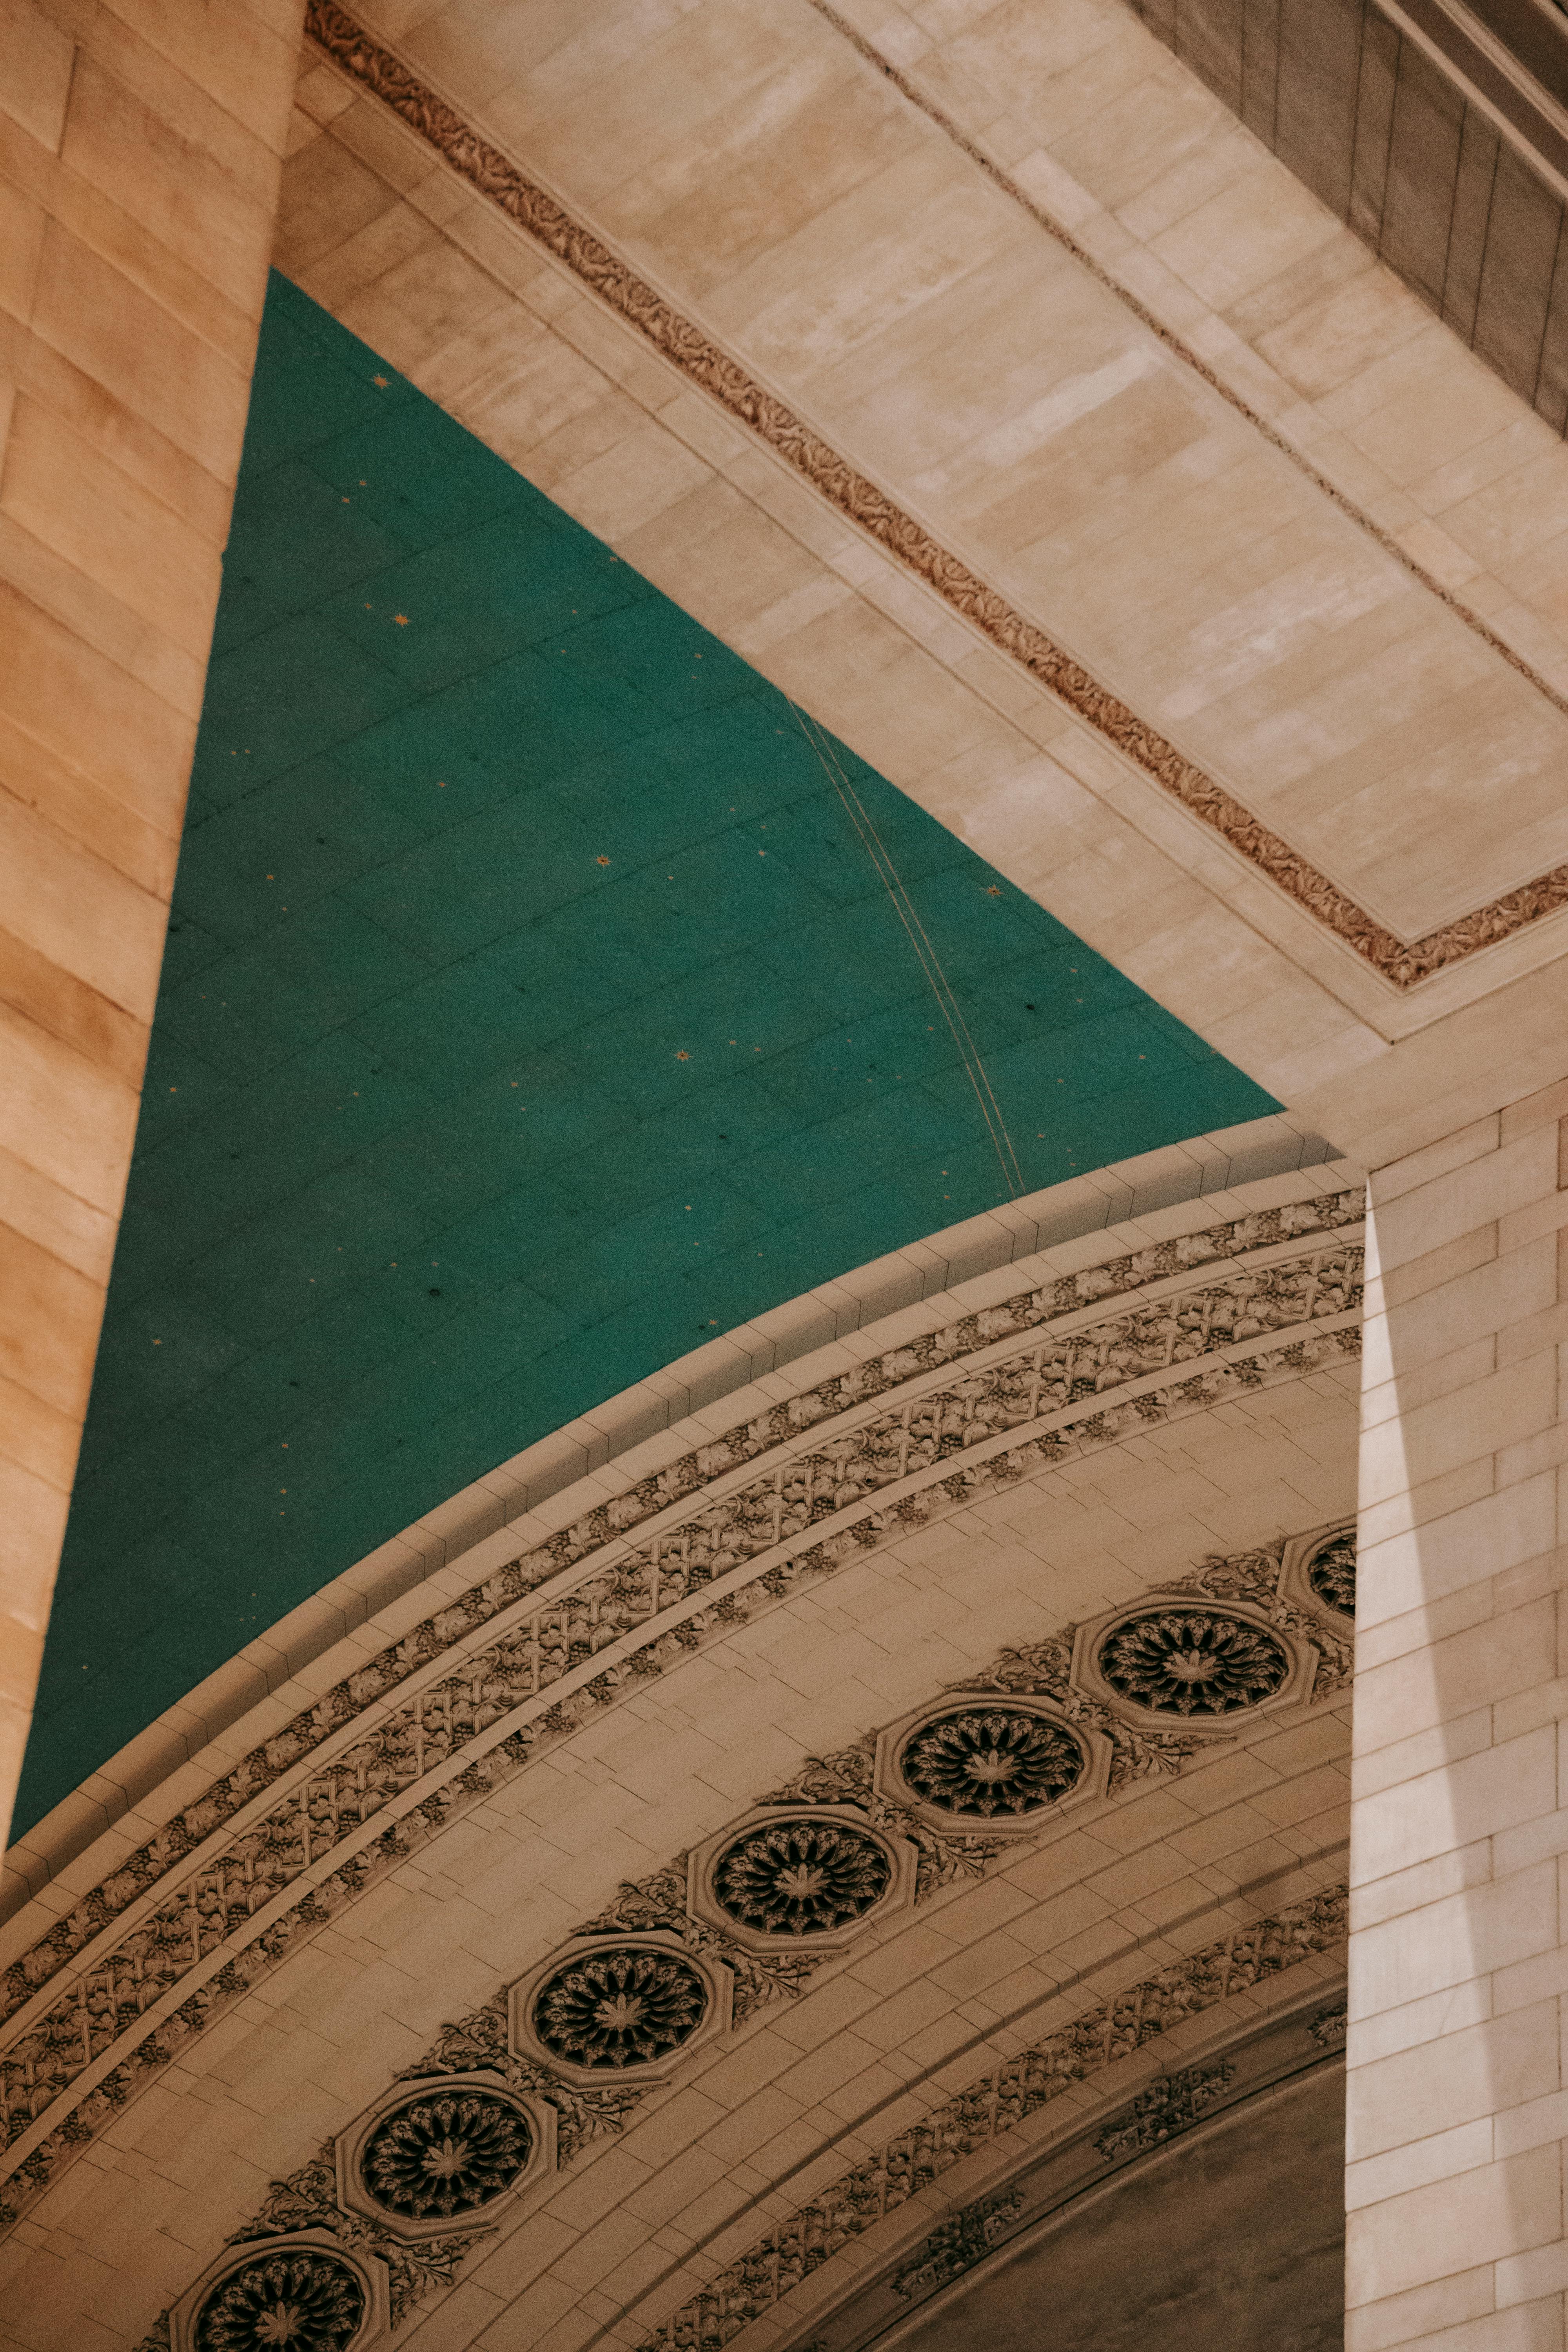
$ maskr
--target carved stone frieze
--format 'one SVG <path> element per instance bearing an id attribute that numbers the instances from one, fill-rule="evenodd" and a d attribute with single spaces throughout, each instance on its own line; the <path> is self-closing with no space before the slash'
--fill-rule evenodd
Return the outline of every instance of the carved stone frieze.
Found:
<path id="1" fill-rule="evenodd" d="M 1147 2152 L 1186 2131 L 1223 2098 L 1234 2078 L 1235 2067 L 1224 2062 L 1207 2066 L 1194 2065 L 1161 2077 L 1112 2119 L 1096 2137 L 1095 2146 L 1107 2159 L 1119 2160 Z"/>
<path id="2" fill-rule="evenodd" d="M 924 2241 L 912 2262 L 895 2274 L 892 2286 L 901 2298 L 911 2302 L 960 2276 L 978 2263 L 1002 2238 L 1022 2206 L 1022 2192 L 1014 2190 L 973 2202 L 946 2220 Z"/>
<path id="3" fill-rule="evenodd" d="M 1343 2050 L 1348 2037 L 1348 2003 L 1342 2000 L 1337 2004 L 1319 2011 L 1310 2019 L 1308 2029 L 1313 2039 L 1322 2047 L 1329 2050 Z"/>
<path id="4" fill-rule="evenodd" d="M 6 2219 L 145 2079 L 308 1935 L 447 1823 L 605 1705 L 795 1586 L 921 1527 L 933 1515 L 1144 1428 L 1356 1352 L 1361 1251 L 1333 1231 L 1361 1215 L 1355 1192 L 1261 1213 L 1025 1292 L 839 1376 L 709 1443 L 489 1577 L 365 1664 L 195 1802 L 10 1970 L 5 1991 L 13 2014 L 111 1919 L 169 1874 L 178 1886 L 95 1955 L 65 1991 L 25 2019 L 0 2060 L 0 2133 L 18 2149 Z M 1178 1288 L 1089 1321 L 1094 1302 L 1196 1273 Z M 1321 1244 L 1284 1259 L 1224 1264 L 1315 1231 Z M 576 1582 L 531 1610 L 526 1596 L 598 1554 Z M 707 1501 L 703 1489 L 764 1454 L 772 1464 Z M 269 1781 L 292 1775 L 285 1795 L 267 1808 L 253 1803 Z M 68 2097 L 75 2116 L 37 2134 L 35 2123 Z M 654 1516 L 663 1520 L 653 1539 L 632 1545 L 626 1531 Z M 934 1387 L 929 1375 L 978 1354 L 980 1364 Z M 336 1738 L 331 1760 L 310 1769 L 310 1748 Z M 426 1677 L 411 1697 L 388 1699 L 399 1680 Z M 459 1663 L 436 1682 L 430 1665 L 456 1649 Z M 510 1621 L 486 1639 L 487 1621 L 510 1611 Z M 357 1715 L 371 1727 L 343 1741 Z"/>
<path id="5" fill-rule="evenodd" d="M 452 167 L 840 510 L 1152 780 L 1401 991 L 1568 904 L 1568 865 L 1561 866 L 1412 942 L 1388 929 L 1089 672 L 1079 662 L 986 583 L 705 335 L 388 51 L 368 37 L 333 0 L 307 0 L 306 30 L 340 68 L 399 116 Z M 1557 708 L 1558 693 L 1522 656 L 1427 574 L 1421 575 Z"/>
<path id="6" fill-rule="evenodd" d="M 463 2239 L 448 2234 L 412 2273 L 401 2241 L 436 2224 L 376 2197 L 368 2159 L 383 2124 L 407 2111 L 426 2119 L 411 2137 L 437 2154 L 434 2172 L 458 2170 L 465 2106 L 495 2093 L 521 2107 L 550 2156 L 566 2163 L 589 2141 L 620 2130 L 648 2086 L 694 2042 L 745 2017 L 760 2001 L 799 1993 L 838 1935 L 781 1937 L 790 1949 L 764 1948 L 775 1931 L 757 1928 L 714 1900 L 715 1865 L 754 1846 L 763 1877 L 842 1852 L 851 1858 L 847 1893 L 865 1868 L 878 1884 L 867 1917 L 907 1887 L 917 1903 L 960 1875 L 977 1877 L 1012 1842 L 1007 1835 L 975 1834 L 964 1816 L 924 1818 L 884 1781 L 880 1763 L 900 1751 L 913 1726 L 942 1722 L 955 1711 L 936 1706 L 806 1765 L 746 1822 L 621 1889 L 606 1910 L 583 1927 L 574 1943 L 464 2019 L 444 2024 L 428 2052 L 397 2079 L 416 2090 L 387 2095 L 353 2131 L 285 2183 L 275 2183 L 251 2236 L 321 2224 L 343 2231 L 360 2231 L 393 2264 L 393 2303 L 399 2314 L 452 2273 Z M 976 1686 L 1006 1689 L 1016 1703 L 992 1711 L 1002 1717 L 1051 1706 L 1050 1727 L 1073 1706 L 1083 1753 L 1110 1745 L 1094 1723 L 1105 1712 L 1068 1684 L 1076 1628 L 1051 1642 L 1005 1652 Z M 1210 1743 L 1118 1727 L 1122 1783 L 1152 1772 L 1173 1772 Z M 1262 1591 L 1279 1575 L 1284 1545 L 1206 1562 L 1187 1583 Z M 886 1881 L 866 1857 L 868 1847 L 887 1865 Z M 1309 1905 L 1280 1918 L 1319 1917 Z M 801 1902 L 816 1891 L 795 1888 L 784 1899 Z M 832 1844 L 801 1832 L 836 1832 Z M 975 1710 L 973 1688 L 959 1714 Z M 795 1832 L 773 1843 L 760 1832 Z"/>
<path id="7" fill-rule="evenodd" d="M 830 2253 L 900 2206 L 955 2163 L 975 2153 L 1068 2089 L 1215 2004 L 1306 1958 L 1342 1946 L 1346 1935 L 1348 1890 L 1339 1885 L 1234 1932 L 1100 2003 L 992 2070 L 864 2159 L 785 2221 L 770 2230 L 646 2339 L 643 2352 L 701 2352 L 723 2345 L 800 2284 Z"/>

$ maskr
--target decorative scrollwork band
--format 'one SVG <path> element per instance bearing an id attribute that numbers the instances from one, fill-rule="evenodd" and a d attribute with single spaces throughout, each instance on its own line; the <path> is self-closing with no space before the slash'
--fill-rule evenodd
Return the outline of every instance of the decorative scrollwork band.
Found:
<path id="1" fill-rule="evenodd" d="M 1223 2098 L 1234 2078 L 1234 2069 L 1227 2062 L 1207 2066 L 1192 2066 L 1161 2077 L 1096 2136 L 1096 2146 L 1103 2157 L 1117 2161 L 1150 2151 L 1186 2130 Z"/>

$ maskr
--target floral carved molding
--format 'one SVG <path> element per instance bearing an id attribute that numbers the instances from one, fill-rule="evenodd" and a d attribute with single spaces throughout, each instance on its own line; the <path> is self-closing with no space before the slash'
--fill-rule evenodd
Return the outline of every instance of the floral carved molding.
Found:
<path id="1" fill-rule="evenodd" d="M 1089 673 L 726 353 L 390 52 L 364 33 L 333 0 L 307 0 L 305 32 L 343 72 L 400 117 L 465 180 L 568 268 L 660 352 L 929 587 L 1329 930 L 1402 992 L 1568 905 L 1567 863 L 1411 941 L 1386 928 Z M 1477 617 L 1466 614 L 1499 652 L 1557 705 L 1557 695 Z"/>
<path id="2" fill-rule="evenodd" d="M 805 1990 L 833 1941 L 794 1937 L 770 1917 L 772 1949 L 740 1939 L 749 1920 L 698 1901 L 690 1856 L 683 1853 L 618 1895 L 528 1979 L 500 1987 L 482 2007 L 443 2027 L 432 2045 L 397 2078 L 417 2087 L 405 2105 L 393 2097 L 270 2190 L 258 2215 L 228 2242 L 325 2237 L 385 2266 L 394 2326 L 431 2293 L 451 2283 L 466 2251 L 492 2231 L 489 2203 L 527 2168 L 532 2134 L 521 2103 L 550 2119 L 551 2158 L 563 2164 L 626 2123 L 652 2084 L 668 2077 L 721 1979 L 727 1984 L 725 2025 Z M 1342 1890 L 1330 1889 L 1215 1945 L 1093 2010 L 987 2079 L 983 2110 L 966 2092 L 849 2177 L 847 2195 L 864 2228 L 1011 2123 L 1177 2021 L 1331 1944 L 1342 1935 Z M 794 1780 L 761 1801 L 773 1827 L 794 1816 L 795 1838 L 761 1842 L 764 1873 L 843 1850 L 855 1857 L 849 1878 L 895 1839 L 918 1855 L 910 1897 L 918 1905 L 957 1879 L 978 1879 L 1012 1842 L 971 1821 L 934 1829 L 906 1806 L 878 1764 L 885 1738 L 875 1730 L 835 1755 L 809 1759 Z M 1049 1639 L 1006 1649 L 965 1688 L 1047 1701 L 1114 1745 L 1110 1791 L 1181 1770 L 1213 1740 L 1124 1724 L 1074 1679 L 1075 1626 Z M 1305 1616 L 1284 1591 L 1288 1538 L 1255 1550 L 1212 1558 L 1164 1592 L 1168 1601 L 1241 1601 L 1316 1648 L 1318 1696 L 1342 1694 L 1352 1667 L 1349 1641 L 1324 1615 Z M 1199 2116 L 1231 2077 L 1224 2066 L 1170 2076 L 1114 2119 L 1101 2150 L 1119 2157 L 1172 2136 Z M 732 1825 L 712 1841 L 711 1883 L 721 1890 L 728 1859 L 760 1841 L 756 1826 Z M 936 2239 L 900 2277 L 900 2293 L 935 2284 Z M 794 2283 L 774 2232 L 764 2305 Z M 420 2165 L 437 2148 L 455 2186 L 427 2179 Z M 726 2342 L 742 2321 L 728 2304 L 714 2342 Z M 981 2257 L 995 2232 L 984 2233 L 948 2276 Z M 356 2155 L 370 2195 L 344 2193 Z M 710 2334 L 659 2336 L 657 2343 L 707 2344 Z M 167 2315 L 140 2351 L 163 2352 Z M 875 2177 L 878 2202 L 855 2198 L 862 2176 Z M 626 2041 L 598 2074 L 585 2070 L 606 2055 L 599 2044 Z M 415 2244 L 402 2215 L 433 2224 Z M 949 1718 L 941 1696 L 923 1712 L 936 1725 Z M 749 2257 L 740 2267 L 754 2300 L 755 2273 Z M 967 2136 L 946 2127 L 950 2112 L 969 2123 Z M 652 2033 L 668 2046 L 644 2050 L 637 2038 Z M 942 2260 L 955 2250 L 944 2224 Z"/>
<path id="3" fill-rule="evenodd" d="M 1339 1885 L 1235 1931 L 1100 2003 L 979 2077 L 853 2167 L 791 2217 L 760 2237 L 646 2339 L 641 2352 L 705 2352 L 725 2345 L 777 2304 L 848 2242 L 863 2234 L 967 2157 L 975 2155 L 1050 2102 L 1191 2018 L 1302 1961 L 1340 1948 L 1347 1937 L 1348 1891 Z M 1014 2219 L 1017 2203 L 1005 2196 L 964 2210 L 927 2239 L 895 2279 L 895 2291 L 912 2299 L 983 2260 Z M 1192 2069 L 1147 2095 L 1116 2123 L 1131 2135 L 1124 2143 L 1114 2137 L 1107 2160 L 1122 2160 L 1190 2124 L 1223 2092 L 1222 2069 Z"/>
<path id="4" fill-rule="evenodd" d="M 1020 1294 L 825 1383 L 703 1445 L 474 1585 L 354 1672 L 215 1782 L 45 1934 L 7 1974 L 0 2099 L 13 2214 L 157 2070 L 298 1944 L 453 1819 L 603 1707 L 795 1588 L 962 1504 L 1149 1427 L 1353 1356 L 1359 1347 L 1361 1193 L 1353 1191 L 1252 1215 Z"/>

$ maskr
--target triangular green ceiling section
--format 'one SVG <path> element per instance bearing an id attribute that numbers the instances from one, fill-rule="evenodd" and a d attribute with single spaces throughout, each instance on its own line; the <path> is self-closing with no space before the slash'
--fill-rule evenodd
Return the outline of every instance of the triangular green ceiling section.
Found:
<path id="1" fill-rule="evenodd" d="M 205 1674 L 412 1518 L 567 1420 L 759 1310 L 1006 1197 L 973 1087 L 894 907 L 826 774 L 779 693 L 283 279 L 273 278 L 265 320 L 137 1145 L 22 1797 L 28 1824 Z M 864 764 L 839 751 L 956 992 L 1030 1187 L 1275 1108 L 1268 1097 Z"/>

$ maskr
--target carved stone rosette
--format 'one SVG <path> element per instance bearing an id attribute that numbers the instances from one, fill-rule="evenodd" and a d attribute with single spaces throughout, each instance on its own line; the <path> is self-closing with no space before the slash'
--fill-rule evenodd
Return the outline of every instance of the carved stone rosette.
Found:
<path id="1" fill-rule="evenodd" d="M 1099 1729 L 1047 1699 L 994 1690 L 957 1691 L 901 1718 L 879 1734 L 877 1751 L 877 1785 L 883 1794 L 930 1823 L 949 1832 L 1037 1834 L 1060 1811 L 1106 1793 L 1112 1759 L 1112 1743 Z"/>
<path id="2" fill-rule="evenodd" d="M 639 2084 L 661 2079 L 697 2044 L 728 2030 L 732 2004 L 730 1970 L 669 1934 L 603 1937 L 558 1953 L 510 1990 L 510 2029 L 515 2054 L 574 2083 L 594 2087 Z"/>
<path id="3" fill-rule="evenodd" d="M 286 2347 L 289 2352 L 358 2352 L 384 2332 L 389 2317 L 385 2264 L 323 2231 L 315 2230 L 228 2248 L 170 2312 L 171 2352 L 268 2352 L 268 2347 Z"/>
<path id="4" fill-rule="evenodd" d="M 1318 1658 L 1311 1645 L 1269 1617 L 1263 1608 L 1237 1601 L 1166 1591 L 1080 1626 L 1075 1646 L 1071 1678 L 1077 1687 L 1131 1723 L 1185 1732 L 1228 1729 L 1236 1721 L 1262 1710 L 1300 1704 L 1310 1696 Z"/>
<path id="5" fill-rule="evenodd" d="M 1357 1545 L 1354 1525 L 1342 1523 L 1313 1530 L 1291 1538 L 1285 1548 L 1280 1587 L 1281 1595 L 1329 1624 L 1343 1639 L 1352 1633 L 1356 1601 Z"/>
<path id="6" fill-rule="evenodd" d="M 338 2139 L 335 2149 L 338 2199 L 342 2210 L 380 2222 L 405 2239 L 443 2237 L 489 2225 L 496 2203 L 552 2173 L 555 2159 L 557 2113 L 547 2100 L 524 2098 L 493 2072 L 398 2083 Z"/>
<path id="7" fill-rule="evenodd" d="M 769 1808 L 710 1839 L 693 1852 L 689 1862 L 688 1903 L 691 1914 L 744 1948 L 768 1952 L 788 1948 L 824 1956 L 913 1899 L 917 1859 L 907 1841 L 871 1822 L 858 1808 L 841 1806 Z"/>
<path id="8" fill-rule="evenodd" d="M 1287 1660 L 1269 1707 L 1343 1688 L 1350 1637 L 1321 1603 L 1291 1605 L 1281 1560 L 1311 1557 L 1341 1527 L 1203 1562 L 1190 1578 L 1092 1622 L 1003 1653 L 978 1687 L 959 1687 L 804 1770 L 751 1813 L 617 1895 L 613 1906 L 521 1980 L 442 2032 L 425 2056 L 312 2163 L 275 2189 L 262 2217 L 266 2250 L 305 2242 L 358 2249 L 367 2228 L 389 2271 L 395 2320 L 452 2274 L 499 2201 L 528 2188 L 583 2145 L 620 2126 L 646 2091 L 759 2000 L 795 1991 L 849 1937 L 962 1874 L 979 1877 L 1013 1836 L 1047 1834 L 1059 1815 L 1139 1779 L 1175 1772 L 1207 1743 L 1189 1734 L 1229 1726 L 1154 1713 L 1140 1729 L 1137 1707 L 1079 1669 L 1105 1633 L 1149 1614 L 1244 1622 Z M 1228 1940 L 1213 1999 L 1257 1970 Z M 1194 2006 L 1186 1979 L 1204 1956 L 1184 1965 L 1173 2018 Z M 192 2312 L 226 2266 L 216 2265 L 179 2308 Z M 1292 1950 L 1321 1948 L 1318 1925 L 1302 1947 L 1289 1913 Z M 1060 2053 L 1046 2070 L 1057 2088 Z M 992 2120 L 1005 2122 L 1010 2090 Z M 525 2156 L 519 2122 L 534 2136 Z"/>

